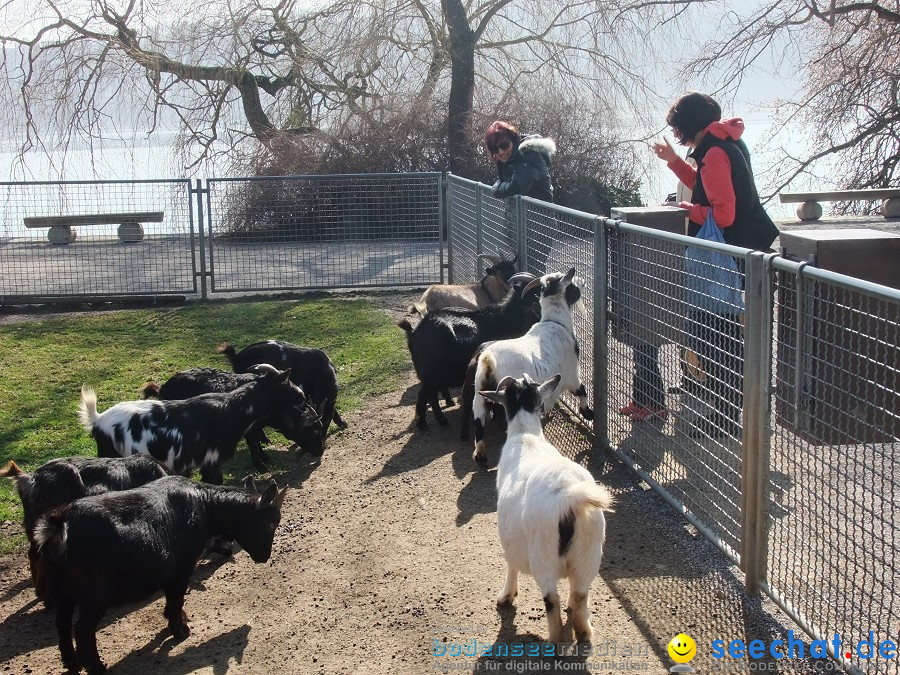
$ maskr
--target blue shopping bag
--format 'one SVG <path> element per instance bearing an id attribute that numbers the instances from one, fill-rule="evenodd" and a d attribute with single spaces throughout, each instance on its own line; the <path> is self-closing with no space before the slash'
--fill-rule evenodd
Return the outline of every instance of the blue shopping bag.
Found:
<path id="1" fill-rule="evenodd" d="M 686 302 L 689 309 L 694 308 L 720 315 L 741 315 L 745 308 L 741 290 L 741 276 L 734 258 L 726 253 L 688 246 L 685 252 L 685 272 Z M 725 244 L 721 229 L 717 226 L 710 209 L 705 222 L 696 237 L 707 241 Z"/>

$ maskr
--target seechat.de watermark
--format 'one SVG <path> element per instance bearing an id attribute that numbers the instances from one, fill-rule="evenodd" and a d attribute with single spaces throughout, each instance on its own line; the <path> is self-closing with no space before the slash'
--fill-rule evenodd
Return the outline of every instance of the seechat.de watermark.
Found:
<path id="1" fill-rule="evenodd" d="M 867 636 L 857 640 L 847 639 L 836 633 L 829 639 L 807 641 L 797 635 L 790 629 L 786 638 L 778 638 L 767 641 L 756 639 L 748 641 L 737 639 L 712 639 L 709 653 L 715 661 L 708 665 L 710 670 L 734 672 L 760 671 L 778 671 L 787 666 L 786 660 L 810 658 L 816 660 L 816 669 L 822 671 L 837 669 L 835 664 L 827 659 L 831 656 L 869 663 L 878 660 L 888 660 L 898 658 L 898 642 L 889 638 L 876 638 L 874 631 L 869 631 Z M 689 662 L 697 654 L 698 648 L 691 636 L 681 633 L 671 639 L 668 647 L 669 655 L 677 663 L 669 671 L 676 673 L 694 672 Z"/>

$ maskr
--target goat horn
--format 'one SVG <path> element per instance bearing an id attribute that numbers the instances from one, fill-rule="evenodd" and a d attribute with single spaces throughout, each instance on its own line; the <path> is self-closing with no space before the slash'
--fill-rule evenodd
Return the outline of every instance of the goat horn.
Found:
<path id="1" fill-rule="evenodd" d="M 499 256 L 492 254 L 488 254 L 478 254 L 476 257 L 478 260 L 485 259 L 489 261 L 493 264 L 498 264 L 501 260 Z"/>
<path id="2" fill-rule="evenodd" d="M 260 363 L 252 366 L 248 369 L 252 372 L 262 375 L 267 373 L 272 374 L 276 374 L 280 372 L 279 370 L 270 364 L 266 363 Z"/>
<path id="3" fill-rule="evenodd" d="M 535 288 L 541 286 L 541 278 L 534 278 L 531 282 L 524 287 L 522 291 L 522 295 L 523 297 L 529 292 Z"/>
<path id="4" fill-rule="evenodd" d="M 515 274 L 509 279 L 509 283 L 513 284 L 518 281 L 531 281 L 537 278 L 534 275 L 526 272 L 520 272 Z"/>
<path id="5" fill-rule="evenodd" d="M 499 392 L 503 389 L 516 381 L 512 376 L 506 376 L 498 383 L 496 391 Z"/>
<path id="6" fill-rule="evenodd" d="M 498 253 L 501 258 L 508 261 L 512 261 L 516 260 L 518 256 L 516 252 L 509 246 L 504 246 L 498 249 Z"/>

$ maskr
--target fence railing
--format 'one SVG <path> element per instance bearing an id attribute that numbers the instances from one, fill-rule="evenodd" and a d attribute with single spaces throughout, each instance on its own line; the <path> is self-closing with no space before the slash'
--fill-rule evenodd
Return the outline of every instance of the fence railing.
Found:
<path id="1" fill-rule="evenodd" d="M 900 442 L 900 292 L 784 259 L 563 209 L 525 198 L 493 199 L 488 187 L 450 176 L 449 183 L 450 278 L 472 278 L 476 255 L 499 243 L 514 247 L 532 274 L 576 268 L 585 281 L 586 313 L 575 322 L 584 372 L 593 373 L 593 444 L 609 447 L 743 570 L 749 593 L 764 592 L 814 638 L 832 640 L 834 633 L 858 639 L 879 628 L 890 638 L 900 624 L 900 594 L 896 583 L 900 561 L 900 475 L 894 465 Z M 745 311 L 742 316 L 700 312 L 686 299 L 684 258 L 687 245 L 727 253 L 743 261 Z M 828 651 L 846 670 L 900 673 L 898 659 L 873 662 L 857 654 L 835 654 L 830 641 Z M 638 422 L 629 418 L 627 404 L 634 399 L 666 410 Z"/>

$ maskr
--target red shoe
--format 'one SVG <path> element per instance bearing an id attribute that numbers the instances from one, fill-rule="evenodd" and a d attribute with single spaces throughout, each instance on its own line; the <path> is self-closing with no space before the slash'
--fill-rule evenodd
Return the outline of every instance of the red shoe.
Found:
<path id="1" fill-rule="evenodd" d="M 666 419 L 668 415 L 668 411 L 663 407 L 651 407 L 637 406 L 637 410 L 629 415 L 630 421 L 644 421 L 650 419 Z"/>
<path id="2" fill-rule="evenodd" d="M 637 413 L 640 407 L 631 400 L 627 405 L 619 409 L 619 414 L 627 416 Z"/>

